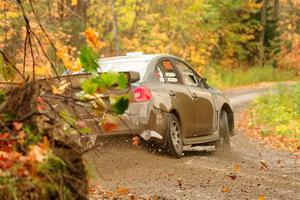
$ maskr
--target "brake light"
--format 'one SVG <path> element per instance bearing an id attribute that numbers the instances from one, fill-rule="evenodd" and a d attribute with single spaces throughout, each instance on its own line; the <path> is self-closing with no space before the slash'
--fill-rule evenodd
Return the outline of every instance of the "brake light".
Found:
<path id="1" fill-rule="evenodd" d="M 152 94 L 150 90 L 146 87 L 137 87 L 133 89 L 134 97 L 134 102 L 144 102 L 148 101 L 152 98 Z"/>

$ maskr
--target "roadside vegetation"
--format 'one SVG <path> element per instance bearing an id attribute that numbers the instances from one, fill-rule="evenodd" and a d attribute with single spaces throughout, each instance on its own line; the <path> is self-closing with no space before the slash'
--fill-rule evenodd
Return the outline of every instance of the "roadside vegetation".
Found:
<path id="1" fill-rule="evenodd" d="M 273 92 L 269 92 L 268 94 L 258 98 L 253 103 L 251 107 L 250 112 L 246 115 L 246 119 L 242 124 L 248 129 L 247 133 L 255 137 L 262 139 L 269 142 L 272 145 L 278 148 L 286 149 L 292 151 L 296 151 L 300 150 L 300 83 L 290 86 L 278 85 Z"/>
<path id="2" fill-rule="evenodd" d="M 298 75 L 296 70 L 290 69 L 285 69 L 275 68 L 269 65 L 262 67 L 240 68 L 228 69 L 220 67 L 221 66 L 208 67 L 203 71 L 203 76 L 207 78 L 209 83 L 214 86 L 223 89 L 234 87 L 250 85 L 256 84 L 264 82 L 268 82 L 291 81 L 295 81 L 300 80 L 300 76 Z"/>
<path id="3" fill-rule="evenodd" d="M 266 81 L 289 80 L 300 70 L 300 59 L 299 55 L 300 43 L 299 22 L 300 4 L 298 0 L 281 1 L 251 0 L 240 1 L 232 0 L 225 1 L 217 0 L 205 1 L 183 0 L 166 1 L 122 0 L 110 0 L 106 1 L 92 0 L 56 0 L 34 3 L 21 1 L 25 12 L 27 12 L 31 24 L 27 27 L 35 31 L 35 36 L 29 38 L 32 44 L 40 43 L 43 47 L 44 51 L 24 45 L 26 37 L 26 23 L 19 7 L 8 1 L 0 2 L 0 81 L 17 81 L 22 79 L 10 65 L 6 64 L 8 60 L 22 73 L 33 78 L 32 67 L 24 68 L 23 64 L 35 65 L 35 78 L 54 76 L 63 73 L 66 65 L 71 71 L 79 71 L 76 59 L 78 51 L 86 42 L 83 32 L 95 33 L 99 39 L 95 41 L 97 57 L 106 57 L 126 54 L 126 52 L 141 51 L 145 53 L 166 53 L 173 54 L 186 60 L 198 71 L 208 78 L 209 82 L 222 87 L 245 85 Z M 45 53 L 52 62 L 42 56 Z M 44 26 L 44 30 L 39 30 L 40 25 Z"/>
<path id="4" fill-rule="evenodd" d="M 85 165 L 83 161 L 83 155 L 95 146 L 87 146 L 87 142 L 81 142 L 83 137 L 89 139 L 88 134 L 92 131 L 92 127 L 82 120 L 78 115 L 88 113 L 88 115 L 95 119 L 96 124 L 93 128 L 98 134 L 102 130 L 110 130 L 116 128 L 115 119 L 127 109 L 129 101 L 129 95 L 124 92 L 113 93 L 109 90 L 119 91 L 123 90 L 129 85 L 125 73 L 108 72 L 104 74 L 98 74 L 98 66 L 96 62 L 99 57 L 96 52 L 99 44 L 99 39 L 94 31 L 85 31 L 86 44 L 80 50 L 76 50 L 76 56 L 70 56 L 65 48 L 55 49 L 57 56 L 65 70 L 81 70 L 87 73 L 83 79 L 71 79 L 59 77 L 37 81 L 40 77 L 35 70 L 41 70 L 42 74 L 46 76 L 47 68 L 38 67 L 36 62 L 40 59 L 45 59 L 52 68 L 54 75 L 58 75 L 58 72 L 43 46 L 37 33 L 42 33 L 52 45 L 56 48 L 40 23 L 38 28 L 30 27 L 31 17 L 34 12 L 34 4 L 30 1 L 31 10 L 27 12 L 22 1 L 17 1 L 7 5 L 16 6 L 22 10 L 22 15 L 26 24 L 25 48 L 23 54 L 24 63 L 20 69 L 9 57 L 5 48 L 0 50 L 0 60 L 1 76 L 5 81 L 0 89 L 0 199 L 22 199 L 26 200 L 37 199 L 87 199 L 88 181 Z M 110 98 L 105 103 L 100 94 L 105 94 Z M 27 52 L 31 55 L 31 61 L 25 62 Z M 37 51 L 38 55 L 34 54 L 33 48 Z M 32 40 L 38 43 L 32 44 Z M 29 68 L 30 73 L 26 73 Z M 76 115 L 76 111 L 81 113 Z"/>

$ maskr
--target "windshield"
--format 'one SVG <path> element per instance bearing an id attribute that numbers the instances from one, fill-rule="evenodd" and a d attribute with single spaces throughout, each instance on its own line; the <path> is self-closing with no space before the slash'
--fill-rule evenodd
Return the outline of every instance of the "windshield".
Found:
<path id="1" fill-rule="evenodd" d="M 148 63 L 148 61 L 127 61 L 117 62 L 111 61 L 107 61 L 105 62 L 101 62 L 99 63 L 100 67 L 98 71 L 99 72 L 106 72 L 110 71 L 121 72 L 131 71 L 138 72 L 140 76 L 140 80 L 143 80 L 147 67 Z"/>

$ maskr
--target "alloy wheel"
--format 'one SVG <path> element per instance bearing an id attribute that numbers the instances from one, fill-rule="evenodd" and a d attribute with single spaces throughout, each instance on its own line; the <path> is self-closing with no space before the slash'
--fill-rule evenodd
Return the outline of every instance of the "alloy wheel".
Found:
<path id="1" fill-rule="evenodd" d="M 170 130 L 170 134 L 172 142 L 174 149 L 175 150 L 177 150 L 175 151 L 179 153 L 183 150 L 181 149 L 182 147 L 182 143 L 180 127 L 178 123 L 179 122 L 177 122 L 173 120 L 171 123 Z"/>

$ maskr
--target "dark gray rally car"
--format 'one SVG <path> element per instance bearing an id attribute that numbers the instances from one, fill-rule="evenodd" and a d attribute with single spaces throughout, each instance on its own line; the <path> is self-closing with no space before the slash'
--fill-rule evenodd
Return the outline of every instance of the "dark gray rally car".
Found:
<path id="1" fill-rule="evenodd" d="M 154 141 L 160 144 L 170 152 L 174 156 L 181 157 L 183 152 L 183 146 L 188 145 L 202 145 L 215 144 L 217 149 L 221 149 L 230 147 L 230 137 L 234 132 L 234 115 L 229 100 L 224 97 L 218 90 L 208 85 L 205 78 L 203 78 L 194 71 L 190 65 L 181 59 L 171 55 L 146 55 L 141 53 L 139 54 L 129 54 L 125 56 L 106 58 L 99 60 L 99 72 L 115 71 L 120 72 L 138 72 L 139 76 L 132 85 L 133 100 L 130 104 L 128 109 L 119 119 L 117 128 L 105 134 L 107 135 L 130 134 L 137 134 L 147 141 Z"/>

